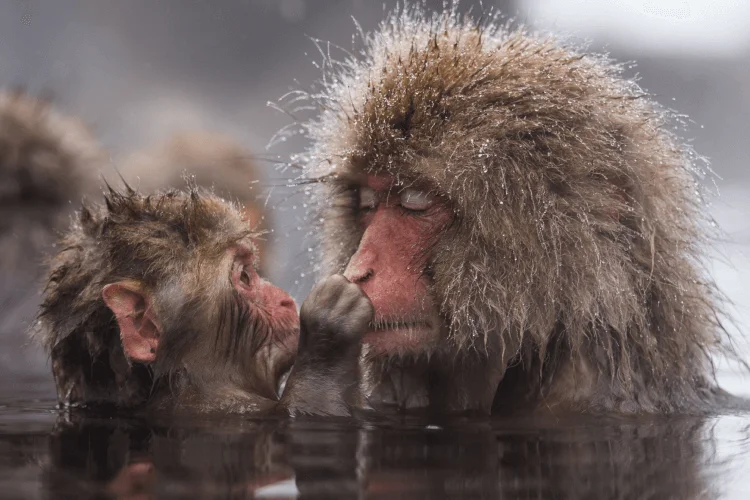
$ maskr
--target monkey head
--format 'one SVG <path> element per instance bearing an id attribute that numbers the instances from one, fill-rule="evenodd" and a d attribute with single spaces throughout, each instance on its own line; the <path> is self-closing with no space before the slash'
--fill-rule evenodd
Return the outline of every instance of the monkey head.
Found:
<path id="1" fill-rule="evenodd" d="M 119 406 L 138 406 L 166 387 L 167 400 L 227 400 L 226 393 L 256 395 L 275 400 L 279 376 L 291 367 L 297 344 L 299 321 L 294 301 L 284 292 L 259 276 L 256 270 L 258 263 L 252 232 L 237 208 L 210 194 L 193 189 L 188 192 L 168 191 L 145 197 L 129 189 L 123 193 L 110 189 L 104 206 L 83 207 L 53 260 L 36 329 L 50 353 L 60 400 L 70 403 L 113 403 Z"/>
<path id="2" fill-rule="evenodd" d="M 330 65 L 324 83 L 309 97 L 321 105 L 320 115 L 305 125 L 312 144 L 305 156 L 308 179 L 316 182 L 324 273 L 341 272 L 360 285 L 375 306 L 375 320 L 365 340 L 373 357 L 412 356 L 440 352 L 479 355 L 502 376 L 509 364 L 538 367 L 537 389 L 560 380 L 561 365 L 570 366 L 582 395 L 600 391 L 596 405 L 669 409 L 701 398 L 699 386 L 707 387 L 707 354 L 717 347 L 720 329 L 711 281 L 700 272 L 700 247 L 704 230 L 696 156 L 664 127 L 671 117 L 646 97 L 635 83 L 619 76 L 620 68 L 601 57 L 583 54 L 553 38 L 504 29 L 491 16 L 480 23 L 451 11 L 433 15 L 408 7 L 390 16 L 376 32 L 364 38 L 363 56 Z M 484 408 L 491 403 L 497 379 L 482 398 Z"/>
<path id="3" fill-rule="evenodd" d="M 186 175 L 195 185 L 211 189 L 214 193 L 225 198 L 239 201 L 242 205 L 250 226 L 260 233 L 271 227 L 270 215 L 258 201 L 260 193 L 255 187 L 263 178 L 262 171 L 255 162 L 251 153 L 230 137 L 206 131 L 179 132 L 151 148 L 137 152 L 127 158 L 122 166 L 122 173 L 127 182 L 138 187 L 140 192 L 151 192 L 185 184 Z M 273 266 L 267 261 L 273 256 L 268 254 L 265 240 L 260 238 L 255 241 L 262 270 Z"/>
<path id="4" fill-rule="evenodd" d="M 94 185 L 94 172 L 102 158 L 102 153 L 97 143 L 83 124 L 76 119 L 65 116 L 55 110 L 49 102 L 34 98 L 21 91 L 11 92 L 0 92 L 0 201 L 3 205 L 26 206 L 44 206 L 52 204 L 66 204 L 72 199 L 78 198 L 87 191 L 91 191 Z"/>

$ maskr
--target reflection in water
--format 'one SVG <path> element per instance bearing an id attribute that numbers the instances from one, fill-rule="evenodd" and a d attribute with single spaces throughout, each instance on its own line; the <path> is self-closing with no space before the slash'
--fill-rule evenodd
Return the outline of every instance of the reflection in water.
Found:
<path id="1" fill-rule="evenodd" d="M 654 498 L 714 498 L 722 496 L 746 498 L 735 481 L 747 466 L 746 453 L 750 451 L 749 420 L 746 416 L 728 416 L 709 419 L 685 418 L 657 418 L 621 420 L 581 417 L 547 421 L 468 419 L 426 422 L 416 418 L 384 418 L 357 420 L 257 420 L 235 417 L 164 422 L 49 410 L 51 402 L 13 405 L 0 408 L 0 497 L 5 498 L 382 498 Z"/>

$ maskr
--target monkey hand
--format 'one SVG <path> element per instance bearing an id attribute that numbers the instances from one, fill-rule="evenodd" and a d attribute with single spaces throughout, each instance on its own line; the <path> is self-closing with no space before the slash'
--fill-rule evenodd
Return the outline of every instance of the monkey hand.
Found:
<path id="1" fill-rule="evenodd" d="M 340 275 L 331 275 L 315 285 L 301 307 L 300 314 L 300 355 L 304 348 L 330 357 L 335 351 L 348 346 L 359 346 L 359 341 L 366 332 L 374 314 L 374 309 L 370 301 L 360 288 Z"/>
<path id="2" fill-rule="evenodd" d="M 279 406 L 292 414 L 306 414 L 348 416 L 358 397 L 357 372 L 361 338 L 367 331 L 374 314 L 374 309 L 370 301 L 359 287 L 340 275 L 333 275 L 315 285 L 300 309 L 300 337 L 297 358 Z"/>

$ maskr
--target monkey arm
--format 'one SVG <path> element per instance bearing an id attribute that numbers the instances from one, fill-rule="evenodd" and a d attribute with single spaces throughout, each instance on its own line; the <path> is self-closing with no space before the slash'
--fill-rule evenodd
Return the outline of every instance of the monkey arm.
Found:
<path id="1" fill-rule="evenodd" d="M 326 359 L 315 356 L 302 356 L 296 363 L 280 402 L 280 408 L 292 415 L 303 414 L 312 415 L 345 416 L 351 415 L 351 408 L 355 405 L 357 390 L 357 361 L 359 357 L 359 348 L 352 347 L 335 353 L 330 351 Z"/>
<path id="2" fill-rule="evenodd" d="M 300 337 L 297 360 L 279 405 L 291 414 L 310 414 L 340 416 L 349 416 L 357 394 L 357 374 L 361 340 L 373 316 L 373 307 L 359 287 L 339 275 L 334 275 L 317 284 L 303 304 L 300 313 Z"/>

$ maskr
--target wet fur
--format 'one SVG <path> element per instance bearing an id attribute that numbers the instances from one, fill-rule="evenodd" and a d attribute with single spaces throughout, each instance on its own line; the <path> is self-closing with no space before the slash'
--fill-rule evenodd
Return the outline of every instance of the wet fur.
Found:
<path id="1" fill-rule="evenodd" d="M 156 190 L 185 185 L 187 179 L 192 184 L 210 189 L 217 195 L 241 202 L 247 210 L 260 219 L 254 229 L 259 233 L 266 233 L 272 226 L 272 216 L 258 200 L 261 193 L 258 182 L 263 179 L 262 172 L 249 152 L 232 139 L 218 134 L 206 132 L 182 132 L 173 135 L 163 142 L 149 149 L 134 153 L 125 160 L 122 169 L 122 175 L 131 185 L 137 186 L 140 192 L 155 192 Z M 261 248 L 262 254 L 261 265 L 265 268 L 271 268 L 272 257 L 266 249 L 267 243 L 261 239 L 257 243 Z"/>
<path id="2" fill-rule="evenodd" d="M 59 398 L 63 403 L 107 404 L 128 408 L 181 398 L 210 406 L 201 396 L 189 392 L 195 387 L 216 387 L 216 398 L 226 405 L 234 399 L 221 392 L 229 380 L 238 383 L 249 372 L 248 367 L 234 358 L 241 353 L 249 364 L 268 333 L 260 310 L 251 311 L 227 280 L 225 286 L 216 289 L 216 264 L 231 245 L 252 235 L 237 209 L 210 194 L 194 189 L 188 192 L 169 191 L 146 197 L 130 190 L 123 193 L 112 190 L 105 196 L 105 205 L 83 207 L 68 233 L 59 245 L 60 251 L 52 260 L 35 333 L 50 355 Z M 103 286 L 122 280 L 137 280 L 150 294 L 164 330 L 154 367 L 129 363 L 122 349 L 117 321 L 101 297 Z M 205 325 L 217 325 L 217 331 L 205 331 Z"/>
<path id="3" fill-rule="evenodd" d="M 712 374 L 711 354 L 726 352 L 719 296 L 702 266 L 708 222 L 702 198 L 705 163 L 668 129 L 673 119 L 605 57 L 583 53 L 552 37 L 504 29 L 493 16 L 478 22 L 450 11 L 433 15 L 409 6 L 392 14 L 374 33 L 364 37 L 363 56 L 339 62 L 326 60 L 324 82 L 306 96 L 321 108 L 320 116 L 304 125 L 313 144 L 304 157 L 307 180 L 319 183 L 316 200 L 321 215 L 322 275 L 342 271 L 361 239 L 352 178 L 363 173 L 386 173 L 405 183 L 426 185 L 447 198 L 456 212 L 452 226 L 436 240 L 431 257 L 432 286 L 448 328 L 446 351 L 487 352 L 494 357 L 509 349 L 514 356 L 496 398 L 496 407 L 524 402 L 534 408 L 557 405 L 587 411 L 656 412 L 697 411 L 712 407 L 720 394 Z"/>

